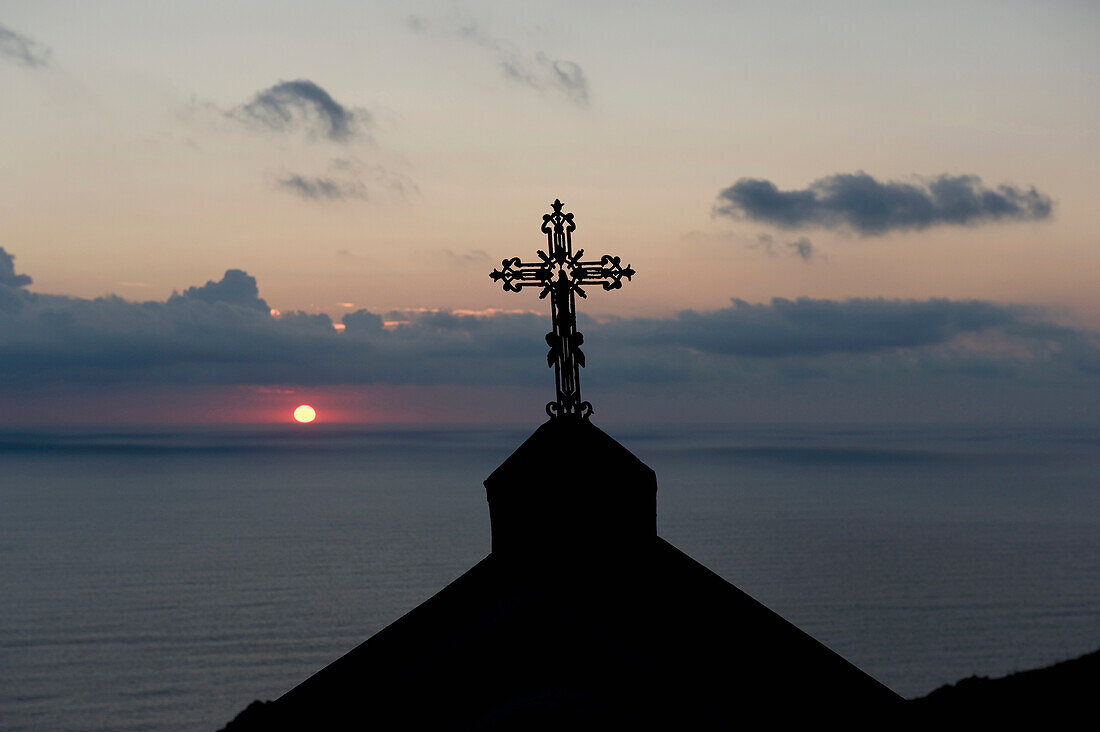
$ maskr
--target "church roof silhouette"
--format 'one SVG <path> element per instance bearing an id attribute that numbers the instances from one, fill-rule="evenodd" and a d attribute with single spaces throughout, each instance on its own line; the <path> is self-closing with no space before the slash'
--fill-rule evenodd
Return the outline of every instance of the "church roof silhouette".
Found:
<path id="1" fill-rule="evenodd" d="M 678 729 L 719 728 L 754 719 L 870 720 L 890 713 L 901 698 L 832 651 L 655 534 L 655 473 L 587 419 L 552 419 L 540 427 L 486 481 L 493 536 L 492 553 L 436 595 L 272 703 L 250 707 L 226 729 L 236 732 L 247 729 L 551 729 L 662 724 Z"/>
<path id="2" fill-rule="evenodd" d="M 872 721 L 893 711 L 901 697 L 656 535 L 656 473 L 590 421 L 592 406 L 579 396 L 583 336 L 576 330 L 575 297 L 596 283 L 612 291 L 636 273 L 613 256 L 588 261 L 572 249 L 573 218 L 557 199 L 542 221 L 549 253 L 538 251 L 538 261 L 505 260 L 491 276 L 510 292 L 533 286 L 551 299 L 553 330 L 547 336 L 548 364 L 555 369 L 556 400 L 546 405 L 550 418 L 485 480 L 492 532 L 492 553 L 436 595 L 273 702 L 252 704 L 225 728 L 233 732 L 257 729 L 577 729 L 661 725 L 675 729 L 726 728 L 767 718 L 773 725 L 794 720 Z"/>

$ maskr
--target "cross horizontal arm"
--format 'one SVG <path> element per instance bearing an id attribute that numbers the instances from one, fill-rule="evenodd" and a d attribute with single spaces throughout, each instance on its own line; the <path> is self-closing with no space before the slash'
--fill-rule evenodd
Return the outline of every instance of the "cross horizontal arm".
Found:
<path id="1" fill-rule="evenodd" d="M 495 269 L 489 274 L 493 280 L 501 282 L 505 291 L 519 292 L 523 287 L 539 286 L 544 287 L 552 276 L 551 270 L 545 262 L 521 262 L 519 258 L 503 259 L 501 269 Z"/>
<path id="2" fill-rule="evenodd" d="M 622 285 L 621 279 L 625 278 L 629 281 L 636 272 L 629 265 L 625 267 L 621 266 L 621 258 L 605 254 L 599 261 L 581 261 L 575 262 L 572 272 L 573 279 L 579 284 L 586 283 L 593 283 L 602 284 L 604 290 L 620 289 Z"/>

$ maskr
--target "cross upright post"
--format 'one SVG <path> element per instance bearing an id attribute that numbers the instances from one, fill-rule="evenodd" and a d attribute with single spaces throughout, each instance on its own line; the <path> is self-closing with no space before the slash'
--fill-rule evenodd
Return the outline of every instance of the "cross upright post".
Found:
<path id="1" fill-rule="evenodd" d="M 552 203 L 553 211 L 544 215 L 540 231 L 547 235 L 548 252 L 537 250 L 538 261 L 524 262 L 517 258 L 502 260 L 502 266 L 489 274 L 492 279 L 501 283 L 505 291 L 518 292 L 527 287 L 541 287 L 539 299 L 551 298 L 552 331 L 546 335 L 548 365 L 555 370 L 556 400 L 546 404 L 546 411 L 552 418 L 571 417 L 586 418 L 593 412 L 591 403 L 580 399 L 580 368 L 585 366 L 584 355 L 580 348 L 584 340 L 576 325 L 575 297 L 588 298 L 582 285 L 599 284 L 605 291 L 622 288 L 622 278 L 630 280 L 635 273 L 629 264 L 624 268 L 619 257 L 604 254 L 599 260 L 582 260 L 584 249 L 573 252 L 571 234 L 576 228 L 573 213 L 563 213 L 560 199 Z"/>

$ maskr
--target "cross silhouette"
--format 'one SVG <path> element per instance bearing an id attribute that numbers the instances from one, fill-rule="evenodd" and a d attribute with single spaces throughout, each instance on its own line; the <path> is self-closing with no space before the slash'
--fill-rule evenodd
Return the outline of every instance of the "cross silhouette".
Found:
<path id="1" fill-rule="evenodd" d="M 584 355 L 580 348 L 584 337 L 576 328 L 575 296 L 588 297 L 582 285 L 599 284 L 606 290 L 621 289 L 623 277 L 629 281 L 636 272 L 629 265 L 622 267 L 620 258 L 605 254 L 598 260 L 582 260 L 584 249 L 572 252 L 571 234 L 576 228 L 573 213 L 562 213 L 563 203 L 555 199 L 552 213 L 544 214 L 541 231 L 547 235 L 549 253 L 537 250 L 538 262 L 524 262 L 517 258 L 502 260 L 502 266 L 490 274 L 491 279 L 502 283 L 504 291 L 519 292 L 526 287 L 541 287 L 540 299 L 551 297 L 552 331 L 546 335 L 548 366 L 554 367 L 557 398 L 545 406 L 550 417 L 576 416 L 586 418 L 592 413 L 592 404 L 580 398 L 579 369 L 585 365 Z"/>

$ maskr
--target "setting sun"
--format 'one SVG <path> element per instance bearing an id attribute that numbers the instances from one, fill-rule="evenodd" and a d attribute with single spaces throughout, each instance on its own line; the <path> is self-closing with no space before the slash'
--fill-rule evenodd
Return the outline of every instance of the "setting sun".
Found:
<path id="1" fill-rule="evenodd" d="M 316 411 L 311 405 L 304 404 L 294 408 L 293 417 L 297 422 L 305 424 L 314 421 L 317 415 Z"/>

